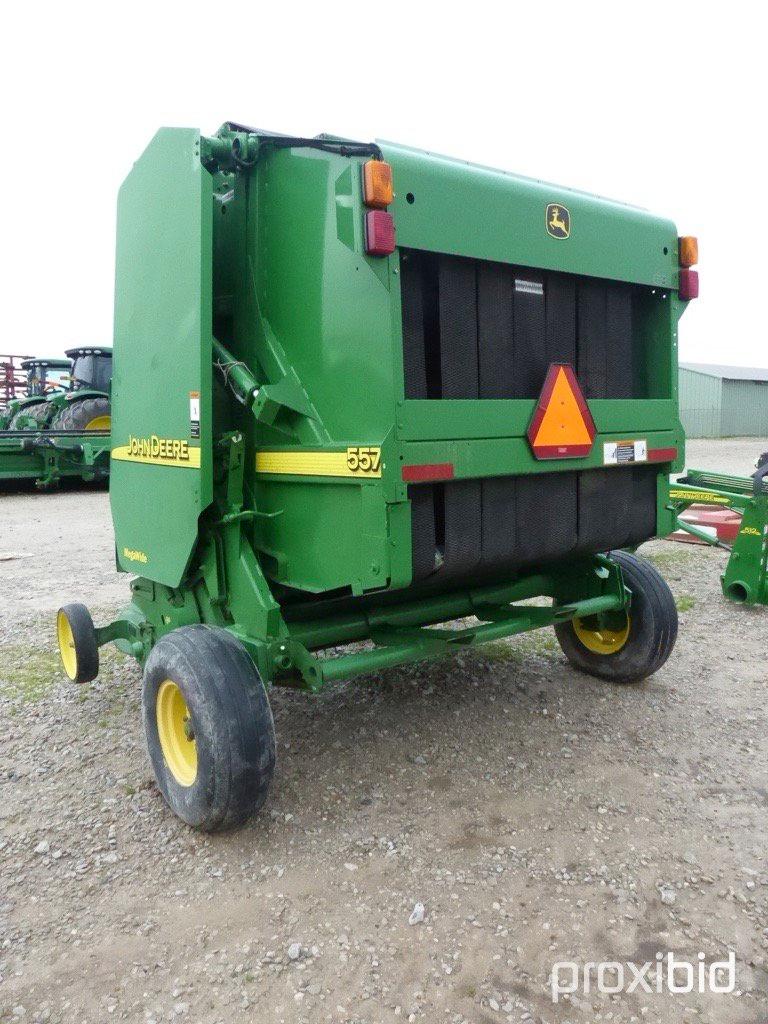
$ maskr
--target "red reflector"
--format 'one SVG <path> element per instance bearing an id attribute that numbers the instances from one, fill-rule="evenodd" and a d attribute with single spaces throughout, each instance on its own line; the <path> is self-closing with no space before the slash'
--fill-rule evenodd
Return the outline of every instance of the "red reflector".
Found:
<path id="1" fill-rule="evenodd" d="M 452 463 L 436 464 L 408 465 L 402 466 L 402 480 L 405 482 L 432 482 L 437 481 L 450 480 L 454 478 L 454 467 Z"/>
<path id="2" fill-rule="evenodd" d="M 365 222 L 366 230 L 366 252 L 370 255 L 385 256 L 395 252 L 395 232 L 393 218 L 389 212 L 382 210 L 369 210 L 366 214 Z"/>
<path id="3" fill-rule="evenodd" d="M 698 271 L 691 269 L 681 269 L 679 272 L 679 297 L 685 301 L 698 298 L 699 294 L 699 280 Z"/>
<path id="4" fill-rule="evenodd" d="M 677 447 L 665 447 L 667 448 L 649 449 L 647 453 L 648 461 L 654 463 L 669 462 L 673 461 L 677 458 L 678 452 Z"/>

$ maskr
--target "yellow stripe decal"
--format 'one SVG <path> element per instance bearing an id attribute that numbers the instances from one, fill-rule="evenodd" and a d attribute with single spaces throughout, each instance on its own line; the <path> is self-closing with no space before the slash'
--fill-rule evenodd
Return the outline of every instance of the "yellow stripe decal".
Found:
<path id="1" fill-rule="evenodd" d="M 256 453 L 256 469 L 257 473 L 287 475 L 335 477 L 366 479 L 382 478 L 381 451 L 379 447 L 362 446 L 334 452 L 324 451 L 315 452 L 307 451 L 260 451 Z"/>
<path id="2" fill-rule="evenodd" d="M 140 448 L 130 445 L 120 446 L 112 449 L 111 456 L 113 460 L 155 465 L 167 467 L 190 468 L 199 469 L 201 464 L 201 447 L 191 446 L 186 442 L 175 442 L 169 439 L 164 441 L 163 445 L 148 448 Z"/>

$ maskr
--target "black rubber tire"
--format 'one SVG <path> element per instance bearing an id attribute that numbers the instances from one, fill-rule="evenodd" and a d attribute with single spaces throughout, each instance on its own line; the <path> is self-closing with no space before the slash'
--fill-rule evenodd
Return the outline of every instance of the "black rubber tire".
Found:
<path id="1" fill-rule="evenodd" d="M 678 629 L 678 615 L 674 598 L 667 584 L 650 562 L 637 556 L 615 550 L 609 555 L 621 568 L 625 586 L 631 591 L 630 631 L 624 646 L 617 652 L 610 654 L 598 654 L 585 647 L 578 637 L 570 621 L 557 624 L 554 628 L 559 643 L 568 660 L 576 669 L 607 681 L 624 684 L 640 682 L 658 671 L 667 660 L 675 645 Z"/>
<path id="2" fill-rule="evenodd" d="M 70 400 L 60 409 L 50 424 L 50 429 L 57 430 L 84 430 L 87 424 L 97 417 L 110 415 L 110 402 L 106 395 L 86 398 Z"/>
<path id="3" fill-rule="evenodd" d="M 46 429 L 53 412 L 52 405 L 43 399 L 39 400 L 41 401 L 26 406 L 16 412 L 9 422 L 8 429 L 12 430 L 37 429 Z M 27 425 L 24 420 L 30 416 L 35 422 L 36 426 Z"/>
<path id="4" fill-rule="evenodd" d="M 89 611 L 83 604 L 73 603 L 64 606 L 59 609 L 57 615 L 57 625 L 59 616 L 64 616 L 68 621 L 72 634 L 76 664 L 76 671 L 72 675 L 65 665 L 65 671 L 70 679 L 75 683 L 80 684 L 91 681 L 97 677 L 99 670 L 99 655 L 94 624 Z"/>
<path id="5" fill-rule="evenodd" d="M 160 791 L 171 810 L 193 828 L 208 832 L 236 828 L 255 815 L 265 802 L 274 773 L 276 750 L 273 718 L 264 684 L 244 647 L 224 629 L 203 625 L 179 627 L 158 640 L 146 663 L 143 682 L 143 717 L 149 755 Z M 188 709 L 197 750 L 197 771 L 192 785 L 181 785 L 168 766 L 162 750 L 157 723 L 157 694 L 164 680 L 172 680 L 181 691 Z"/>

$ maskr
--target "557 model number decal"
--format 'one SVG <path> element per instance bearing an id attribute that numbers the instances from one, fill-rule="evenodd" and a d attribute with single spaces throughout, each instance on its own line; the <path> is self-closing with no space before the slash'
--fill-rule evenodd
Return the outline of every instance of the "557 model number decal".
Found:
<path id="1" fill-rule="evenodd" d="M 352 475 L 361 475 L 380 476 L 381 452 L 380 447 L 348 447 L 347 452 L 347 467 Z"/>
<path id="2" fill-rule="evenodd" d="M 377 446 L 352 446 L 342 451 L 309 451 L 303 450 L 285 451 L 275 451 L 261 450 L 256 453 L 256 472 L 264 474 L 377 479 L 382 476 L 381 448 Z"/>

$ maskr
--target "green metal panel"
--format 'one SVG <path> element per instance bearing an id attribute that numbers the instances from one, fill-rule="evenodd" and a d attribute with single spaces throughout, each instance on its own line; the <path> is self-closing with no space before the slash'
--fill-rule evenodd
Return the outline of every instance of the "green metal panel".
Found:
<path id="1" fill-rule="evenodd" d="M 677 234 L 674 224 L 640 209 L 581 192 L 382 141 L 383 156 L 392 164 L 396 191 L 393 209 L 398 245 L 472 257 L 669 288 L 678 287 Z M 554 238 L 546 230 L 546 207 L 554 202 L 565 206 L 570 214 L 570 237 Z"/>
<path id="2" fill-rule="evenodd" d="M 704 374 L 681 367 L 679 371 L 679 389 L 680 417 L 687 437 L 721 437 L 722 379 Z"/>
<path id="3" fill-rule="evenodd" d="M 722 436 L 768 437 L 768 382 L 758 381 L 723 379 L 722 384 L 722 401 L 721 424 Z"/>
<path id="4" fill-rule="evenodd" d="M 274 423 L 258 421 L 243 407 L 230 402 L 228 414 L 246 438 L 245 491 L 260 510 L 280 516 L 255 525 L 255 539 L 270 578 L 314 593 L 349 585 L 354 593 L 389 585 L 406 585 L 410 579 L 410 524 L 387 503 L 387 481 L 325 480 L 311 486 L 253 477 L 256 447 L 291 445 L 324 446 L 338 450 L 351 445 L 385 446 L 394 426 L 396 396 L 402 389 L 402 367 L 396 356 L 396 331 L 391 282 L 395 261 L 369 259 L 363 255 L 363 215 L 359 164 L 344 157 L 310 150 L 282 151 L 270 155 L 249 175 L 221 186 L 230 199 L 215 211 L 214 240 L 222 262 L 235 267 L 230 276 L 216 277 L 216 304 L 233 312 L 217 326 L 234 355 L 253 369 L 257 378 L 292 394 L 293 405 L 303 406 L 310 415 L 293 416 L 285 409 Z M 404 523 L 388 542 L 388 523 Z"/>
<path id="5" fill-rule="evenodd" d="M 211 458 L 211 235 L 212 181 L 199 160 L 199 132 L 187 129 L 163 129 L 157 134 L 122 185 L 118 203 L 114 360 L 112 395 L 112 459 L 111 498 L 119 567 L 127 571 L 147 573 L 154 580 L 173 587 L 180 583 L 197 540 L 199 516 L 212 500 Z M 200 395 L 199 429 L 191 422 L 190 393 Z"/>

